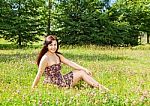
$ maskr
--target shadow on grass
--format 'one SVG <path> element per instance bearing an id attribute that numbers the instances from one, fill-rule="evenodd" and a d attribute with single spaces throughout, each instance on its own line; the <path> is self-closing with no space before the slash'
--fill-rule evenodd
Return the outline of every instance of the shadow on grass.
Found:
<path id="1" fill-rule="evenodd" d="M 18 49 L 31 48 L 35 48 L 35 49 L 39 47 L 41 45 L 30 45 L 22 46 L 24 45 L 20 46 L 13 44 L 0 44 L 0 50 L 11 50 Z"/>
<path id="2" fill-rule="evenodd" d="M 19 47 L 17 45 L 11 44 L 0 44 L 0 50 L 10 50 L 17 49 Z"/>
<path id="3" fill-rule="evenodd" d="M 77 60 L 92 61 L 110 61 L 125 60 L 135 60 L 132 58 L 130 58 L 126 56 L 111 55 L 105 54 L 94 54 L 96 55 L 90 54 L 75 54 L 67 53 L 63 53 L 64 56 L 72 60 L 76 60 L 79 59 Z M 11 54 L 5 54 L 7 53 L 3 54 L 1 52 L 0 57 L 0 62 L 7 62 L 15 60 L 19 61 L 19 59 L 25 59 L 30 58 L 32 57 L 33 59 L 33 55 L 36 59 L 38 54 L 39 53 L 27 53 L 21 54 L 23 53 L 19 54 L 21 53 Z M 21 49 L 21 48 L 16 45 L 8 44 L 0 44 L 0 50 L 10 50 L 17 49 Z M 39 47 L 39 45 L 38 45 L 28 45 L 30 46 L 22 47 L 22 49 L 35 48 L 33 50 Z"/>
<path id="4" fill-rule="evenodd" d="M 92 55 L 85 54 L 87 55 L 81 54 L 74 54 L 76 55 L 68 53 L 64 53 L 63 55 L 68 58 L 72 60 L 76 60 L 76 59 L 88 61 L 110 61 L 125 60 L 135 60 L 132 58 L 130 58 L 126 56 L 121 56 L 113 55 L 115 56 L 111 55 L 104 54 L 96 55 L 98 54 Z"/>
<path id="5" fill-rule="evenodd" d="M 14 62 L 24 60 L 22 61 L 26 61 L 28 59 L 35 58 L 37 54 L 36 53 L 28 54 L 22 54 L 16 53 L 18 54 L 0 54 L 0 62 L 5 62 L 5 63 L 9 62 L 14 61 Z M 35 61 L 36 61 L 36 60 L 35 59 Z"/>
<path id="6" fill-rule="evenodd" d="M 115 56 L 111 55 L 104 54 L 98 55 L 86 55 L 88 54 L 84 55 L 80 54 L 74 54 L 76 55 L 68 53 L 63 53 L 63 54 L 65 57 L 70 59 L 74 61 L 77 60 L 92 61 L 111 61 L 126 60 L 135 60 L 132 58 L 130 58 L 126 56 L 121 56 L 113 55 Z M 23 54 L 16 53 L 18 54 L 0 54 L 0 62 L 5 62 L 16 61 L 25 60 L 30 58 L 34 58 L 36 59 L 38 55 L 38 53 L 34 53 L 30 54 L 29 53 Z"/>

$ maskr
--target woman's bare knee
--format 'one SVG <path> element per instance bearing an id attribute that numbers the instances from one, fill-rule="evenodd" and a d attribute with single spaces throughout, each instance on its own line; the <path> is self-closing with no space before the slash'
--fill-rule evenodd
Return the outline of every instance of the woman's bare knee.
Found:
<path id="1" fill-rule="evenodd" d="M 85 75 L 87 73 L 85 71 L 81 70 L 76 70 L 72 71 L 76 74 L 77 74 L 81 76 Z"/>
<path id="2" fill-rule="evenodd" d="M 81 73 L 77 70 L 74 70 L 73 73 L 73 85 L 72 83 L 73 86 L 77 84 L 76 83 L 82 79 Z"/>
<path id="3" fill-rule="evenodd" d="M 88 75 L 85 71 L 81 70 L 80 69 L 80 74 L 82 77 L 82 78 Z"/>

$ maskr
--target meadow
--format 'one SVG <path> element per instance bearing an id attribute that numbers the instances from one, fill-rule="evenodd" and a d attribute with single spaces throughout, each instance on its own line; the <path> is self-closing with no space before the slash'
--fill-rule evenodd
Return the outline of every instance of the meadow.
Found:
<path id="1" fill-rule="evenodd" d="M 91 70 L 95 79 L 110 89 L 110 92 L 106 93 L 101 93 L 97 88 L 92 88 L 88 85 L 82 81 L 78 83 L 78 85 L 74 87 L 69 89 L 63 88 L 59 88 L 55 86 L 51 85 L 43 85 L 44 74 L 38 83 L 38 87 L 31 91 L 31 86 L 34 79 L 36 75 L 37 71 L 36 59 L 42 45 L 35 46 L 18 49 L 12 46 L 11 49 L 11 44 L 7 45 L 2 45 L 1 43 L 0 48 L 0 106 L 146 106 L 150 105 L 150 45 L 141 46 L 133 47 L 104 47 L 92 45 L 78 46 L 61 46 L 60 51 L 65 57 Z M 69 67 L 62 64 L 62 73 L 64 74 L 73 70 Z"/>

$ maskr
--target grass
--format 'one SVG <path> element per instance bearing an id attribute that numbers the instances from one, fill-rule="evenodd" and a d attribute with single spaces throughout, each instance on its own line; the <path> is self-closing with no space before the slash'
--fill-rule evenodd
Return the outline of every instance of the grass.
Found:
<path id="1" fill-rule="evenodd" d="M 133 47 L 125 48 L 101 47 L 92 45 L 84 46 L 73 46 L 75 47 L 69 46 L 68 47 L 62 46 L 59 51 L 62 52 L 64 56 L 91 70 L 95 79 L 107 87 L 111 90 L 109 93 L 102 93 L 97 90 L 92 88 L 83 82 L 81 81 L 76 87 L 69 89 L 61 88 L 51 85 L 43 85 L 42 81 L 45 77 L 43 75 L 37 87 L 34 91 L 31 91 L 31 86 L 37 72 L 37 67 L 35 63 L 36 58 L 39 51 L 41 47 L 39 46 L 28 48 L 30 47 L 20 49 L 14 48 L 8 44 L 6 49 L 1 49 L 0 52 L 0 106 L 34 106 L 38 105 L 43 106 L 51 106 L 49 105 L 56 106 L 54 105 L 63 106 L 113 106 L 111 105 L 120 106 L 130 105 L 139 106 L 148 106 L 150 103 L 149 95 L 150 91 L 150 50 L 150 45 Z M 62 72 L 64 74 L 72 70 L 70 67 L 63 65 Z"/>

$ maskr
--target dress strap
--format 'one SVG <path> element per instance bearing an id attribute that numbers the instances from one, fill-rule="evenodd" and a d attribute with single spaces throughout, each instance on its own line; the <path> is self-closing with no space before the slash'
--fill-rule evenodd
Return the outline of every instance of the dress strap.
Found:
<path id="1" fill-rule="evenodd" d="M 60 57 L 56 52 L 56 54 L 58 57 L 61 64 L 61 60 Z"/>

